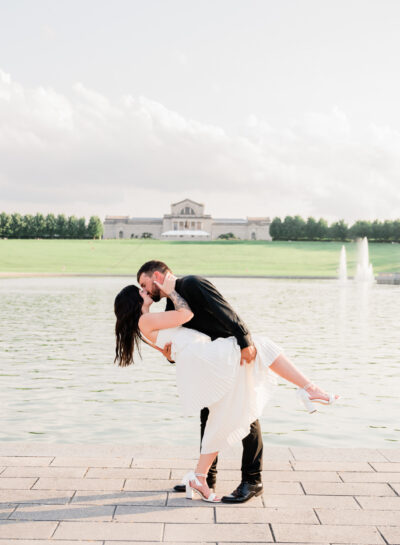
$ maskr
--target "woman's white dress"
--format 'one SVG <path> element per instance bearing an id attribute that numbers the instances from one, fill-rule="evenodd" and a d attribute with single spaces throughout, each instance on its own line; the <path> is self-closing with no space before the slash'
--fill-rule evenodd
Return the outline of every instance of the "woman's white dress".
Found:
<path id="1" fill-rule="evenodd" d="M 171 342 L 172 356 L 176 364 L 177 387 L 185 415 L 197 415 L 202 408 L 209 407 L 209 413 L 201 449 L 202 454 L 220 451 L 247 436 L 250 430 L 250 424 L 260 417 L 266 404 L 271 396 L 271 390 L 275 382 L 272 371 L 268 368 L 283 350 L 266 337 L 253 336 L 253 341 L 257 351 L 257 358 L 251 363 L 240 366 L 241 350 L 234 337 L 220 338 L 212 341 L 210 337 L 198 331 L 183 327 L 159 330 L 156 343 L 162 349 L 166 343 Z"/>

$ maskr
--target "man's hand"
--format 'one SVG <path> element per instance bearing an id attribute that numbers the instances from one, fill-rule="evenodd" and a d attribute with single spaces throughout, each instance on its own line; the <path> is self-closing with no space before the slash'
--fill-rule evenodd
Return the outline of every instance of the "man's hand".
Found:
<path id="1" fill-rule="evenodd" d="M 255 359 L 257 352 L 257 351 L 254 345 L 241 349 L 241 360 L 240 365 L 242 365 L 245 363 L 249 364 L 250 363 Z"/>
<path id="2" fill-rule="evenodd" d="M 167 360 L 171 362 L 172 362 L 171 349 L 172 343 L 170 342 L 168 343 L 166 343 L 162 351 L 162 353 Z"/>

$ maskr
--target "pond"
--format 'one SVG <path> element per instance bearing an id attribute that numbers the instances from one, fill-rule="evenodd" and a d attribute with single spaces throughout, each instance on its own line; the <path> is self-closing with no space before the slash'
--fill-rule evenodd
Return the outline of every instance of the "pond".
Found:
<path id="1" fill-rule="evenodd" d="M 30 441 L 131 444 L 135 443 L 194 444 L 198 443 L 199 423 L 197 418 L 182 417 L 175 382 L 175 367 L 167 362 L 161 354 L 146 346 L 133 366 L 121 369 L 114 364 L 114 326 L 113 303 L 116 294 L 130 279 L 121 277 L 87 278 L 81 277 L 2 279 L 0 283 L 0 359 L 1 363 L 0 384 L 1 414 L 0 441 Z M 286 353 L 315 383 L 342 396 L 340 402 L 310 415 L 297 403 L 294 387 L 280 380 L 274 395 L 261 420 L 264 444 L 274 446 L 382 447 L 399 446 L 400 434 L 399 409 L 400 369 L 399 316 L 400 286 L 360 285 L 350 282 L 345 287 L 334 281 L 218 278 L 212 280 L 253 332 L 266 335 L 284 347 Z"/>

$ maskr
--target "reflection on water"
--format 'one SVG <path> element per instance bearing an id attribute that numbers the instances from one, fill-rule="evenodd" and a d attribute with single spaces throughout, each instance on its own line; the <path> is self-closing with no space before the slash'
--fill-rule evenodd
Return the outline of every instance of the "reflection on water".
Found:
<path id="1" fill-rule="evenodd" d="M 128 282 L 126 278 L 39 278 L 35 279 L 3 279 L 0 283 L 0 358 L 1 440 L 16 441 L 39 440 L 57 442 L 171 443 L 197 443 L 199 430 L 198 418 L 182 418 L 175 383 L 175 368 L 148 346 L 143 347 L 143 360 L 138 359 L 134 366 L 122 369 L 114 366 L 113 300 L 116 293 Z M 266 410 L 261 422 L 266 445 L 277 445 L 377 447 L 398 446 L 400 435 L 398 392 L 400 385 L 399 373 L 400 355 L 398 316 L 400 286 L 368 286 L 330 282 L 253 279 L 216 279 L 215 283 L 254 332 L 267 335 L 285 348 L 286 352 L 315 382 L 342 395 L 342 401 L 334 407 L 322 407 L 318 414 L 309 415 L 297 403 L 292 386 L 281 382 L 272 402 Z"/>

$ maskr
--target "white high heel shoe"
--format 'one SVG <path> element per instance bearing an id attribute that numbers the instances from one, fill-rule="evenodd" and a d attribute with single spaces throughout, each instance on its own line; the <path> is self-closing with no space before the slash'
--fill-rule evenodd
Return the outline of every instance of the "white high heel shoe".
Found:
<path id="1" fill-rule="evenodd" d="M 197 486 L 202 486 L 202 483 L 196 478 L 199 476 L 206 477 L 205 474 L 196 473 L 193 471 L 189 471 L 183 478 L 183 483 L 186 487 L 186 499 L 193 499 L 193 494 L 195 493 L 199 494 L 202 500 L 208 502 L 213 503 L 217 503 L 221 502 L 221 499 L 217 497 L 215 493 L 211 493 L 208 497 L 209 498 L 205 497 L 201 490 L 195 488 L 190 485 L 190 482 L 194 482 Z"/>
<path id="2" fill-rule="evenodd" d="M 321 398 L 315 398 L 311 399 L 307 391 L 308 388 L 314 384 L 309 383 L 302 388 L 298 388 L 297 393 L 298 398 L 304 405 L 310 414 L 316 412 L 317 408 L 312 404 L 317 403 L 328 405 L 332 404 L 340 398 L 334 394 L 330 393 L 327 395 L 329 396 L 328 400 Z"/>

